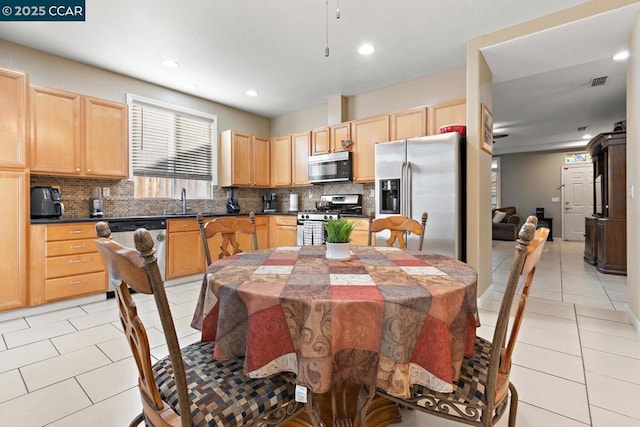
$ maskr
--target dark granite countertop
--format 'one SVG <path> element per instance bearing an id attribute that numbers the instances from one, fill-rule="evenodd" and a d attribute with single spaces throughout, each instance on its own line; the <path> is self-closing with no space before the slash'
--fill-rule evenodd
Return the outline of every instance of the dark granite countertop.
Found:
<path id="1" fill-rule="evenodd" d="M 166 220 L 186 218 L 196 218 L 196 213 L 191 213 L 187 214 L 177 214 L 157 215 L 141 216 L 119 217 L 113 217 L 91 218 L 87 217 L 83 218 L 64 218 L 64 216 L 58 219 L 46 219 L 48 218 L 31 219 L 30 223 L 34 225 L 37 224 L 52 224 L 73 223 L 90 222 L 103 221 L 112 222 L 138 220 Z M 207 217 L 226 216 L 249 216 L 248 212 L 234 214 L 230 213 L 203 212 L 203 216 Z M 284 212 L 268 213 L 256 212 L 255 215 L 297 215 L 297 212 Z"/>

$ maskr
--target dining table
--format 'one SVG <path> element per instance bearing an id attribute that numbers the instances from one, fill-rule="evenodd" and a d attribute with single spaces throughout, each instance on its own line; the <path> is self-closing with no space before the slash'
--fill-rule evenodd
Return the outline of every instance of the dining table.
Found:
<path id="1" fill-rule="evenodd" d="M 320 408 L 324 425 L 353 425 L 339 420 L 355 417 L 352 400 L 336 410 L 335 390 L 364 386 L 371 390 L 380 389 L 393 396 L 409 398 L 412 384 L 419 384 L 440 392 L 451 392 L 464 357 L 472 355 L 476 329 L 479 324 L 477 313 L 477 273 L 470 265 L 451 257 L 390 247 L 351 246 L 351 258 L 345 261 L 327 260 L 325 245 L 270 248 L 228 256 L 208 265 L 191 325 L 200 330 L 203 341 L 216 341 L 212 357 L 221 360 L 244 358 L 245 376 L 259 378 L 283 372 L 295 373 L 295 382 L 314 396 L 333 396 Z M 367 425 L 384 425 L 399 421 L 399 415 L 379 401 L 376 412 L 387 414 L 368 421 Z"/>

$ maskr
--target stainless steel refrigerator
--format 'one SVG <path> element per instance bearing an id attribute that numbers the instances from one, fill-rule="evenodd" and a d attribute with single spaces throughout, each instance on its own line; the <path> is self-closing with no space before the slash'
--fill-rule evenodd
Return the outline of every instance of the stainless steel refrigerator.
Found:
<path id="1" fill-rule="evenodd" d="M 421 137 L 389 142 L 375 143 L 375 187 L 376 217 L 399 215 L 410 217 L 420 222 L 423 211 L 428 213 L 428 219 L 423 250 L 425 252 L 445 255 L 465 260 L 465 215 L 466 207 L 465 158 L 464 139 L 457 133 L 447 133 L 431 136 Z M 407 249 L 418 249 L 418 238 L 414 235 L 410 235 L 408 242 Z M 390 234 L 387 232 L 376 235 L 376 244 L 382 246 Z"/>

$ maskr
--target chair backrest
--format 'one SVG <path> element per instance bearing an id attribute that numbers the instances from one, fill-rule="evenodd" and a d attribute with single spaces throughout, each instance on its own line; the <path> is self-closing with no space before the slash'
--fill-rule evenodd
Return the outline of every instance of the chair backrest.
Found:
<path id="1" fill-rule="evenodd" d="M 368 246 L 372 246 L 374 234 L 383 230 L 390 230 L 390 236 L 386 243 L 387 246 L 393 246 L 396 241 L 399 247 L 405 249 L 407 248 L 407 243 L 405 239 L 405 234 L 408 233 L 419 235 L 419 250 L 423 249 L 426 226 L 428 218 L 427 212 L 422 213 L 421 222 L 402 216 L 391 216 L 374 219 L 375 214 L 372 211 L 369 215 Z"/>
<path id="2" fill-rule="evenodd" d="M 138 382 L 145 415 L 155 425 L 191 426 L 190 402 L 188 396 L 184 367 L 181 353 L 164 286 L 153 247 L 153 238 L 146 229 L 137 229 L 134 234 L 136 250 L 124 247 L 108 238 L 111 233 L 106 222 L 97 222 L 96 227 L 98 238 L 95 243 L 111 278 L 118 284 L 115 288 L 121 322 L 138 368 L 139 378 Z M 178 395 L 180 415 L 171 409 L 169 405 L 162 400 L 153 374 L 150 349 L 146 331 L 137 313 L 136 305 L 131 296 L 129 287 L 140 293 L 154 295 L 169 353 Z"/>
<path id="3" fill-rule="evenodd" d="M 252 235 L 252 239 L 253 251 L 258 249 L 256 225 L 254 212 L 249 212 L 249 219 L 233 217 L 218 217 L 205 223 L 202 214 L 198 214 L 197 217 L 207 265 L 211 265 L 212 261 L 208 241 L 216 235 L 220 234 L 222 238 L 220 246 L 220 253 L 218 257 L 220 259 L 226 256 L 242 252 L 238 243 L 236 233 L 242 233 Z"/>
<path id="4" fill-rule="evenodd" d="M 549 231 L 547 228 L 541 228 L 536 231 L 538 221 L 535 216 L 529 216 L 519 232 L 510 272 L 501 304 L 493 337 L 486 391 L 487 404 L 492 405 L 501 399 L 507 391 L 509 384 L 509 376 L 513 352 L 522 320 L 530 286 L 536 270 L 536 266 L 541 257 Z M 520 284 L 520 278 L 524 276 L 522 292 L 516 314 L 512 323 L 509 339 L 506 340 L 512 306 L 517 289 Z M 492 414 L 488 409 L 487 413 Z"/>

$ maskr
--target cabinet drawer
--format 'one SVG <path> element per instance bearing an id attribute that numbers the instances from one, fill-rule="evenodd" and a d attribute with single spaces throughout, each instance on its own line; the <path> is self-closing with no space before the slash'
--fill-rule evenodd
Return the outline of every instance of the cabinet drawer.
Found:
<path id="1" fill-rule="evenodd" d="M 70 255 L 84 253 L 97 252 L 95 244 L 93 239 L 81 239 L 79 240 L 51 241 L 46 243 L 46 256 L 48 257 L 66 255 Z"/>
<path id="2" fill-rule="evenodd" d="M 197 221 L 194 219 L 186 219 L 184 220 L 170 220 L 167 225 L 167 229 L 169 233 L 175 232 L 192 231 L 199 231 L 199 227 Z"/>
<path id="3" fill-rule="evenodd" d="M 277 225 L 294 226 L 298 225 L 297 224 L 297 217 L 295 216 L 276 216 L 275 219 Z"/>
<path id="4" fill-rule="evenodd" d="M 81 223 L 77 224 L 68 224 L 51 226 L 51 225 L 47 226 L 47 234 L 46 241 L 66 240 L 89 239 L 96 238 L 95 223 Z"/>
<path id="5" fill-rule="evenodd" d="M 107 283 L 105 271 L 93 273 L 47 280 L 45 290 L 47 302 L 59 299 L 78 296 L 92 293 L 105 292 Z"/>
<path id="6" fill-rule="evenodd" d="M 95 253 L 81 254 L 47 258 L 46 261 L 46 278 L 49 279 L 53 278 L 101 271 L 105 270 L 100 256 L 97 252 Z"/>

